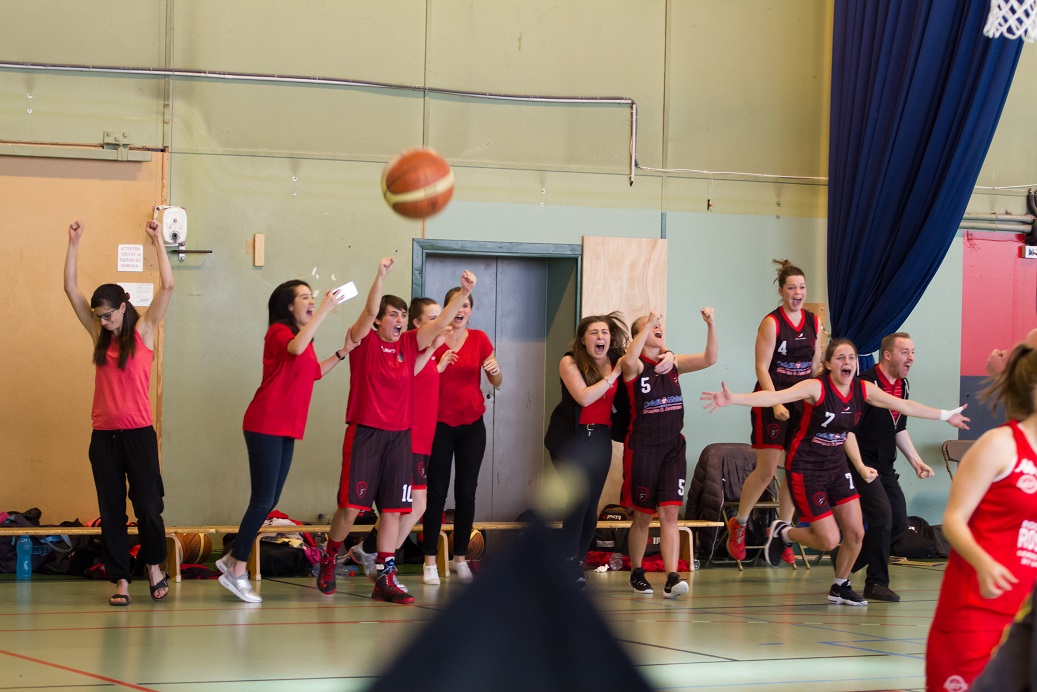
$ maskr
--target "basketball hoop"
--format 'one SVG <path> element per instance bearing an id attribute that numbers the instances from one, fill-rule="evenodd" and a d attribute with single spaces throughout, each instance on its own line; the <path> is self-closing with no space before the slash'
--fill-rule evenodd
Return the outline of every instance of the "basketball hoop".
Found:
<path id="1" fill-rule="evenodd" d="M 1037 42 L 1037 0 L 991 0 L 991 9 L 983 32 L 985 36 L 992 38 L 1003 36 L 1010 39 L 1022 38 L 1026 42 Z"/>

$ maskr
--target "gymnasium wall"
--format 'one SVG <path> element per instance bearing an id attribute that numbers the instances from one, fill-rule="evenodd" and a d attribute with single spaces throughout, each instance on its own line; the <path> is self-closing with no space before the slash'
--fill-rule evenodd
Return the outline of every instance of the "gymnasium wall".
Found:
<path id="1" fill-rule="evenodd" d="M 163 454 L 169 523 L 232 523 L 239 519 L 249 494 L 240 418 L 259 381 L 267 295 L 281 281 L 300 276 L 322 289 L 349 279 L 366 288 L 381 255 L 398 258 L 385 290 L 409 294 L 411 238 L 579 243 L 582 235 L 664 237 L 669 241 L 668 340 L 681 350 L 700 350 L 704 337 L 698 307 L 717 307 L 721 360 L 711 371 L 685 379 L 690 465 L 706 443 L 747 438 L 746 411 L 701 412 L 692 394 L 725 380 L 740 389 L 751 387 L 753 338 L 761 316 L 777 304 L 770 258 L 790 257 L 807 271 L 811 301 L 824 301 L 826 187 L 813 181 L 753 178 L 737 171 L 813 177 L 826 176 L 831 3 L 824 0 L 791 3 L 750 0 L 589 0 L 562 4 L 540 0 L 363 3 L 246 1 L 141 3 L 130 0 L 17 2 L 0 5 L 0 60 L 309 75 L 489 92 L 630 97 L 638 103 L 637 159 L 642 166 L 736 172 L 728 175 L 638 173 L 633 187 L 627 179 L 630 115 L 626 107 L 492 102 L 363 88 L 0 70 L 0 140 L 99 144 L 105 130 L 123 134 L 135 145 L 170 149 L 169 202 L 188 208 L 191 248 L 213 250 L 175 264 L 176 292 L 166 317 Z M 315 388 L 306 439 L 299 445 L 280 509 L 305 520 L 333 510 L 349 372 L 340 367 Z M 961 278 L 959 243 L 906 327 L 914 333 L 920 360 L 911 382 L 918 398 L 939 404 L 956 400 Z M 383 162 L 402 148 L 424 144 L 436 147 L 453 164 L 458 185 L 451 206 L 426 224 L 405 221 L 389 212 L 379 197 L 378 178 Z M 320 354 L 336 348 L 360 306 L 351 302 L 330 317 L 317 336 Z M 942 478 L 910 492 L 912 512 L 938 515 Z M 921 422 L 911 428 L 923 454 L 935 464 L 946 430 Z M 990 165 L 998 180 L 1032 176 L 1035 158 L 1005 155 L 1008 166 Z M 266 235 L 266 266 L 253 268 L 250 242 L 257 232 Z M 0 505 L 19 506 L 32 498 L 9 498 L 0 486 Z M 45 289 L 45 300 L 65 300 L 57 285 Z M 1017 82 L 1037 70 L 1025 56 Z M 1037 101 L 1030 89 L 1017 112 Z"/>

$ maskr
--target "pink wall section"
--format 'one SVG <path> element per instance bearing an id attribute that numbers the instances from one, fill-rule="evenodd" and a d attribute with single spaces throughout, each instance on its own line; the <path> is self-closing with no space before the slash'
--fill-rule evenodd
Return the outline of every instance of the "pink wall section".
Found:
<path id="1" fill-rule="evenodd" d="M 994 348 L 1010 348 L 1022 339 L 1030 329 L 1037 327 L 1037 260 L 1021 259 L 1022 240 L 1024 236 L 1000 232 L 965 231 L 963 241 L 961 377 L 986 376 L 985 368 L 988 356 Z"/>

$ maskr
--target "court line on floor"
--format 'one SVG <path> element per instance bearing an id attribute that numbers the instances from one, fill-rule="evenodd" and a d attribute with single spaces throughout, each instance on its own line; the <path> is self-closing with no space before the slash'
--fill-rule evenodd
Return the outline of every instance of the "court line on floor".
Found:
<path id="1" fill-rule="evenodd" d="M 0 649 L 0 654 L 9 656 L 42 665 L 81 675 L 131 689 L 140 690 L 146 692 L 157 692 L 156 690 L 131 683 L 77 669 L 51 662 Z"/>

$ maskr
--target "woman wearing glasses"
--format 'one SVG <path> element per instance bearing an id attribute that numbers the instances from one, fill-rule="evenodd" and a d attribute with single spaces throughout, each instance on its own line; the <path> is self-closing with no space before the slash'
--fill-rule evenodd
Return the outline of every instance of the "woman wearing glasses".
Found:
<path id="1" fill-rule="evenodd" d="M 107 578 L 116 585 L 116 593 L 109 598 L 109 606 L 129 606 L 131 573 L 126 510 L 127 489 L 138 525 L 141 543 L 137 559 L 143 561 L 152 599 L 161 601 L 168 593 L 168 580 L 159 567 L 166 559 L 165 529 L 162 517 L 164 490 L 159 467 L 157 439 L 152 423 L 149 388 L 156 332 L 169 303 L 174 283 L 171 268 L 156 222 L 148 221 L 145 231 L 156 253 L 161 282 L 144 317 L 140 316 L 122 287 L 113 283 L 99 286 L 88 301 L 78 287 L 77 252 L 85 228 L 77 221 L 70 225 L 64 272 L 64 289 L 75 313 L 94 341 L 92 360 L 95 366 L 95 385 L 92 412 L 93 431 L 89 451 L 102 525 L 103 555 Z"/>

